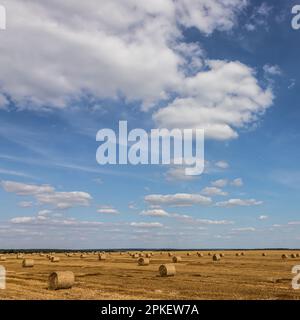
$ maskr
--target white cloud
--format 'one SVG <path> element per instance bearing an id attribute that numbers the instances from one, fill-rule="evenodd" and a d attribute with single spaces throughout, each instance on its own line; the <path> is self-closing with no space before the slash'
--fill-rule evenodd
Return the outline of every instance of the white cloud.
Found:
<path id="1" fill-rule="evenodd" d="M 232 186 L 239 187 L 243 186 L 243 182 L 242 178 L 237 178 L 235 179 L 230 183 Z"/>
<path id="2" fill-rule="evenodd" d="M 221 179 L 211 182 L 211 184 L 213 187 L 217 187 L 220 188 L 224 187 L 228 184 L 228 180 L 224 179 Z"/>
<path id="3" fill-rule="evenodd" d="M 232 231 L 235 232 L 254 232 L 257 230 L 253 227 L 245 227 L 243 228 L 233 228 Z"/>
<path id="4" fill-rule="evenodd" d="M 107 214 L 119 214 L 119 211 L 116 209 L 110 206 L 102 206 L 101 208 L 97 210 L 98 213 Z"/>
<path id="5" fill-rule="evenodd" d="M 223 161 L 218 161 L 215 163 L 216 167 L 223 169 L 225 169 L 229 168 L 229 163 L 225 161 L 221 160 Z"/>
<path id="6" fill-rule="evenodd" d="M 54 188 L 48 185 L 34 185 L 22 183 L 11 181 L 1 181 L 1 185 L 6 192 L 10 192 L 15 193 L 18 195 L 26 196 L 31 195 L 37 195 L 43 193 L 52 193 L 54 190 Z"/>
<path id="7" fill-rule="evenodd" d="M 162 209 L 151 209 L 147 210 L 144 210 L 139 214 L 144 216 L 159 217 L 168 217 L 169 215 L 169 213 Z"/>
<path id="8" fill-rule="evenodd" d="M 280 67 L 277 65 L 273 65 L 265 64 L 263 68 L 264 72 L 270 75 L 281 75 L 282 72 L 281 71 Z"/>
<path id="9" fill-rule="evenodd" d="M 52 205 L 57 208 L 60 209 L 66 209 L 71 208 L 77 206 L 87 206 L 91 203 L 90 202 L 92 199 L 91 195 L 85 192 L 81 192 L 76 191 L 72 192 L 56 192 L 45 194 L 37 194 L 36 197 L 39 203 L 45 205 Z"/>
<path id="10" fill-rule="evenodd" d="M 208 205 L 212 202 L 211 198 L 203 196 L 199 194 L 198 194 L 176 193 L 178 194 L 171 194 L 167 195 L 155 194 L 145 196 L 145 201 L 153 205 L 159 205 L 180 206 L 203 205 Z"/>
<path id="11" fill-rule="evenodd" d="M 206 137 L 219 140 L 225 140 L 238 137 L 237 129 L 244 127 L 251 123 L 255 122 L 260 115 L 272 104 L 273 99 L 273 95 L 270 89 L 263 90 L 259 85 L 254 75 L 254 70 L 239 62 L 231 62 L 216 60 L 207 61 L 207 70 L 199 73 L 192 77 L 186 78 L 181 87 L 181 95 L 174 100 L 166 107 L 160 109 L 152 116 L 159 127 L 174 128 L 204 128 Z"/>
<path id="12" fill-rule="evenodd" d="M 233 221 L 223 220 L 217 220 L 201 219 L 197 219 L 197 222 L 201 224 L 210 225 L 228 225 L 233 224 Z"/>
<path id="13" fill-rule="evenodd" d="M 204 188 L 201 192 L 202 193 L 209 196 L 219 195 L 220 196 L 224 196 L 228 195 L 228 193 L 223 191 L 222 190 L 222 189 L 215 187 L 208 187 Z"/>
<path id="14" fill-rule="evenodd" d="M 163 226 L 164 225 L 158 222 L 133 222 L 129 224 L 131 225 L 129 226 L 140 228 L 162 228 Z"/>
<path id="15" fill-rule="evenodd" d="M 185 167 L 179 166 L 175 166 L 177 167 L 173 167 L 169 168 L 165 174 L 165 177 L 167 181 L 190 181 L 194 180 L 197 176 L 186 175 L 185 171 Z"/>
<path id="16" fill-rule="evenodd" d="M 143 100 L 144 107 L 167 97 L 169 92 L 181 86 L 181 82 L 185 74 L 179 70 L 186 58 L 175 50 L 182 36 L 180 26 L 197 28 L 208 35 L 215 30 L 229 30 L 234 26 L 237 14 L 246 6 L 246 0 L 217 0 L 212 3 L 206 0 L 184 0 L 178 1 L 166 0 L 162 1 L 114 0 L 106 1 L 90 0 L 85 2 L 74 0 L 70 3 L 56 0 L 50 2 L 30 0 L 25 2 L 18 0 L 3 0 L 8 12 L 12 12 L 6 32 L 2 34 L 0 48 L 1 90 L 21 108 L 45 106 L 59 108 L 65 107 L 72 99 L 79 99 L 86 93 L 98 98 L 117 98 L 120 91 L 128 100 Z"/>
<path id="17" fill-rule="evenodd" d="M 19 202 L 18 205 L 19 207 L 24 208 L 28 208 L 33 206 L 33 203 L 30 201 L 21 201 L 23 202 Z"/>
<path id="18" fill-rule="evenodd" d="M 23 216 L 25 217 L 16 217 L 11 219 L 11 223 L 16 224 L 21 224 L 30 223 L 34 221 L 35 221 L 36 218 L 34 217 L 29 217 Z"/>
<path id="19" fill-rule="evenodd" d="M 267 220 L 269 217 L 266 215 L 260 215 L 258 219 L 261 220 Z"/>
<path id="20" fill-rule="evenodd" d="M 254 199 L 229 199 L 229 200 L 221 202 L 216 203 L 216 206 L 223 207 L 228 207 L 245 206 L 254 206 L 262 204 L 262 201 L 258 201 Z"/>

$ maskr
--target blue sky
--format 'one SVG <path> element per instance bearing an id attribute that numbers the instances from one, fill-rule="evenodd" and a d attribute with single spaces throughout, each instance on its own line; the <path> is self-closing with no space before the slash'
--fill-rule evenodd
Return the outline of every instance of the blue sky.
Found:
<path id="1" fill-rule="evenodd" d="M 84 4 L 79 1 L 38 4 L 33 1 L 10 0 L 1 2 L 6 6 L 8 21 L 7 29 L 0 32 L 0 202 L 0 248 L 119 248 L 124 247 L 219 248 L 300 247 L 298 194 L 300 181 L 299 124 L 300 32 L 291 28 L 291 9 L 297 1 L 246 1 L 240 0 L 220 1 L 154 1 L 148 4 L 134 1 L 90 1 Z M 142 128 L 148 130 L 159 127 L 204 128 L 206 133 L 205 146 L 205 173 L 193 178 L 183 175 L 183 168 L 165 165 L 113 165 L 101 166 L 96 163 L 96 134 L 99 129 L 108 128 L 117 129 L 119 120 L 127 120 L 129 128 Z"/>

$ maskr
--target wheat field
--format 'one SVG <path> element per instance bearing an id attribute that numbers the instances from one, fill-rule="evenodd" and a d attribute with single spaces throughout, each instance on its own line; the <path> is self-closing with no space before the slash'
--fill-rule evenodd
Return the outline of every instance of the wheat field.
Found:
<path id="1" fill-rule="evenodd" d="M 172 259 L 167 252 L 154 252 L 149 265 L 139 266 L 136 258 L 132 258 L 127 251 L 122 255 L 118 252 L 108 253 L 106 260 L 99 260 L 97 254 L 87 253 L 82 257 L 80 252 L 68 256 L 64 253 L 51 254 L 60 258 L 58 262 L 51 262 L 47 257 L 36 254 L 25 254 L 23 258 L 34 259 L 34 266 L 30 268 L 22 268 L 22 259 L 17 259 L 15 254 L 5 254 L 6 260 L 0 262 L 6 269 L 6 290 L 0 290 L 0 299 L 15 299 L 19 300 L 40 299 L 97 299 L 101 300 L 110 299 L 169 299 L 270 299 L 300 299 L 300 290 L 292 289 L 291 281 L 294 276 L 291 271 L 294 265 L 300 264 L 300 257 L 290 258 L 295 251 L 273 251 L 244 251 L 245 255 L 236 255 L 239 251 L 219 251 L 226 254 L 220 261 L 213 261 L 213 252 L 200 251 L 204 257 L 199 257 L 196 251 L 175 251 L 171 253 L 182 258 L 182 262 L 176 263 L 176 275 L 172 277 L 161 277 L 158 271 L 160 264 L 172 263 Z M 48 290 L 48 276 L 54 271 L 72 271 L 75 275 L 75 284 L 71 289 L 59 290 Z M 282 254 L 288 254 L 288 259 L 281 259 Z M 263 252 L 267 255 L 263 256 Z"/>

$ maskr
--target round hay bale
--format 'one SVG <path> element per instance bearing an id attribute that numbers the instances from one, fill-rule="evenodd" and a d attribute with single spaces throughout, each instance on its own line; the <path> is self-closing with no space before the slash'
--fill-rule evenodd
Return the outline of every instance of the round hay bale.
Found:
<path id="1" fill-rule="evenodd" d="M 49 288 L 50 290 L 69 289 L 74 285 L 75 279 L 74 273 L 70 271 L 58 271 L 50 274 L 49 279 Z"/>
<path id="2" fill-rule="evenodd" d="M 164 265 L 160 265 L 159 269 L 159 273 L 161 277 L 175 276 L 176 272 L 176 270 L 175 265 L 171 264 L 162 264 Z"/>
<path id="3" fill-rule="evenodd" d="M 132 258 L 137 259 L 135 258 L 139 258 L 139 255 L 138 254 L 134 254 L 133 253 Z"/>
<path id="4" fill-rule="evenodd" d="M 24 259 L 22 263 L 22 267 L 25 268 L 33 267 L 34 265 L 34 260 L 32 259 Z"/>
<path id="5" fill-rule="evenodd" d="M 88 257 L 84 254 L 81 254 L 80 257 L 82 259 Z"/>
<path id="6" fill-rule="evenodd" d="M 44 254 L 42 253 L 39 254 L 40 257 L 44 257 Z"/>
<path id="7" fill-rule="evenodd" d="M 241 254 L 240 253 L 236 253 L 236 256 L 240 256 Z"/>
<path id="8" fill-rule="evenodd" d="M 152 254 L 150 253 L 148 253 L 144 256 L 147 258 L 151 258 Z"/>
<path id="9" fill-rule="evenodd" d="M 295 255 L 298 257 L 300 257 L 300 254 L 298 253 Z"/>
<path id="10" fill-rule="evenodd" d="M 19 259 L 23 259 L 24 257 L 24 255 L 20 254 L 18 254 L 16 258 Z"/>
<path id="11" fill-rule="evenodd" d="M 266 256 L 266 253 L 262 253 L 262 256 Z"/>
<path id="12" fill-rule="evenodd" d="M 212 259 L 214 260 L 212 261 L 220 261 L 221 259 L 220 255 L 218 254 L 214 254 Z"/>
<path id="13" fill-rule="evenodd" d="M 224 257 L 226 255 L 224 253 L 220 253 L 220 257 Z"/>
<path id="14" fill-rule="evenodd" d="M 6 261 L 6 257 L 2 255 L 0 257 L 0 261 Z"/>
<path id="15" fill-rule="evenodd" d="M 174 255 L 170 252 L 168 252 L 168 256 L 171 257 Z"/>
<path id="16" fill-rule="evenodd" d="M 60 258 L 58 257 L 52 256 L 50 260 L 52 263 L 59 262 L 60 260 Z"/>
<path id="17" fill-rule="evenodd" d="M 138 265 L 141 266 L 145 266 L 150 264 L 150 259 L 148 258 L 140 257 L 138 260 Z"/>
<path id="18" fill-rule="evenodd" d="M 297 257 L 296 254 L 292 253 L 294 254 L 291 254 L 291 258 L 296 258 Z"/>
<path id="19" fill-rule="evenodd" d="M 182 261 L 182 258 L 179 256 L 173 256 L 172 259 L 173 264 L 174 263 L 178 263 Z"/>
<path id="20" fill-rule="evenodd" d="M 107 258 L 106 254 L 99 254 L 98 256 L 98 260 L 102 260 L 101 261 L 108 259 Z"/>
<path id="21" fill-rule="evenodd" d="M 198 255 L 197 253 L 198 257 L 203 257 L 203 253 L 198 253 Z"/>
<path id="22" fill-rule="evenodd" d="M 211 253 L 209 251 L 208 256 L 211 256 Z"/>
<path id="23" fill-rule="evenodd" d="M 285 254 L 282 254 L 281 258 L 282 256 L 282 259 L 287 259 L 289 257 Z"/>
<path id="24" fill-rule="evenodd" d="M 243 252 L 242 251 L 241 256 L 245 256 L 245 253 Z"/>
<path id="25" fill-rule="evenodd" d="M 143 253 L 139 253 L 139 257 L 144 257 L 145 255 Z"/>
<path id="26" fill-rule="evenodd" d="M 191 256 L 191 252 L 190 254 L 188 251 L 187 256 Z"/>

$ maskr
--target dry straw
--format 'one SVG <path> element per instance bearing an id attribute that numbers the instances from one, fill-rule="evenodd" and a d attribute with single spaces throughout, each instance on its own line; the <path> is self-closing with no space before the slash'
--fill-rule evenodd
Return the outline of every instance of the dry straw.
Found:
<path id="1" fill-rule="evenodd" d="M 240 256 L 241 254 L 240 253 L 236 253 L 236 256 Z"/>
<path id="2" fill-rule="evenodd" d="M 221 260 L 221 258 L 219 254 L 214 254 L 213 257 L 213 261 L 217 261 Z"/>
<path id="3" fill-rule="evenodd" d="M 22 267 L 25 268 L 33 267 L 34 265 L 34 260 L 32 259 L 24 259 L 22 263 Z"/>
<path id="4" fill-rule="evenodd" d="M 145 266 L 150 264 L 150 259 L 148 258 L 140 257 L 138 260 L 138 265 L 141 266 Z"/>
<path id="5" fill-rule="evenodd" d="M 224 257 L 226 255 L 224 253 L 220 253 L 220 257 Z"/>
<path id="6" fill-rule="evenodd" d="M 70 271 L 58 271 L 50 274 L 49 279 L 49 289 L 51 290 L 68 289 L 72 287 L 74 285 L 75 279 L 74 273 Z"/>
<path id="7" fill-rule="evenodd" d="M 176 270 L 175 265 L 171 264 L 162 264 L 164 265 L 160 265 L 159 269 L 159 273 L 161 277 L 175 276 L 176 272 Z"/>
<path id="8" fill-rule="evenodd" d="M 282 254 L 281 258 L 282 256 L 282 259 L 287 259 L 289 257 L 285 254 Z"/>
<path id="9" fill-rule="evenodd" d="M 181 262 L 182 260 L 183 259 L 179 256 L 173 256 L 172 258 L 172 262 L 175 263 Z"/>
<path id="10" fill-rule="evenodd" d="M 99 260 L 106 260 L 107 258 L 106 254 L 99 254 L 98 257 Z"/>
<path id="11" fill-rule="evenodd" d="M 55 262 L 59 262 L 60 260 L 60 258 L 58 257 L 52 256 L 50 260 L 50 261 L 54 263 Z"/>
<path id="12" fill-rule="evenodd" d="M 291 258 L 296 258 L 297 257 L 296 254 L 292 253 L 294 254 L 291 254 Z"/>
<path id="13" fill-rule="evenodd" d="M 6 257 L 2 255 L 1 257 L 0 255 L 0 261 L 6 261 Z"/>
<path id="14" fill-rule="evenodd" d="M 203 257 L 203 253 L 197 253 L 198 257 Z"/>

